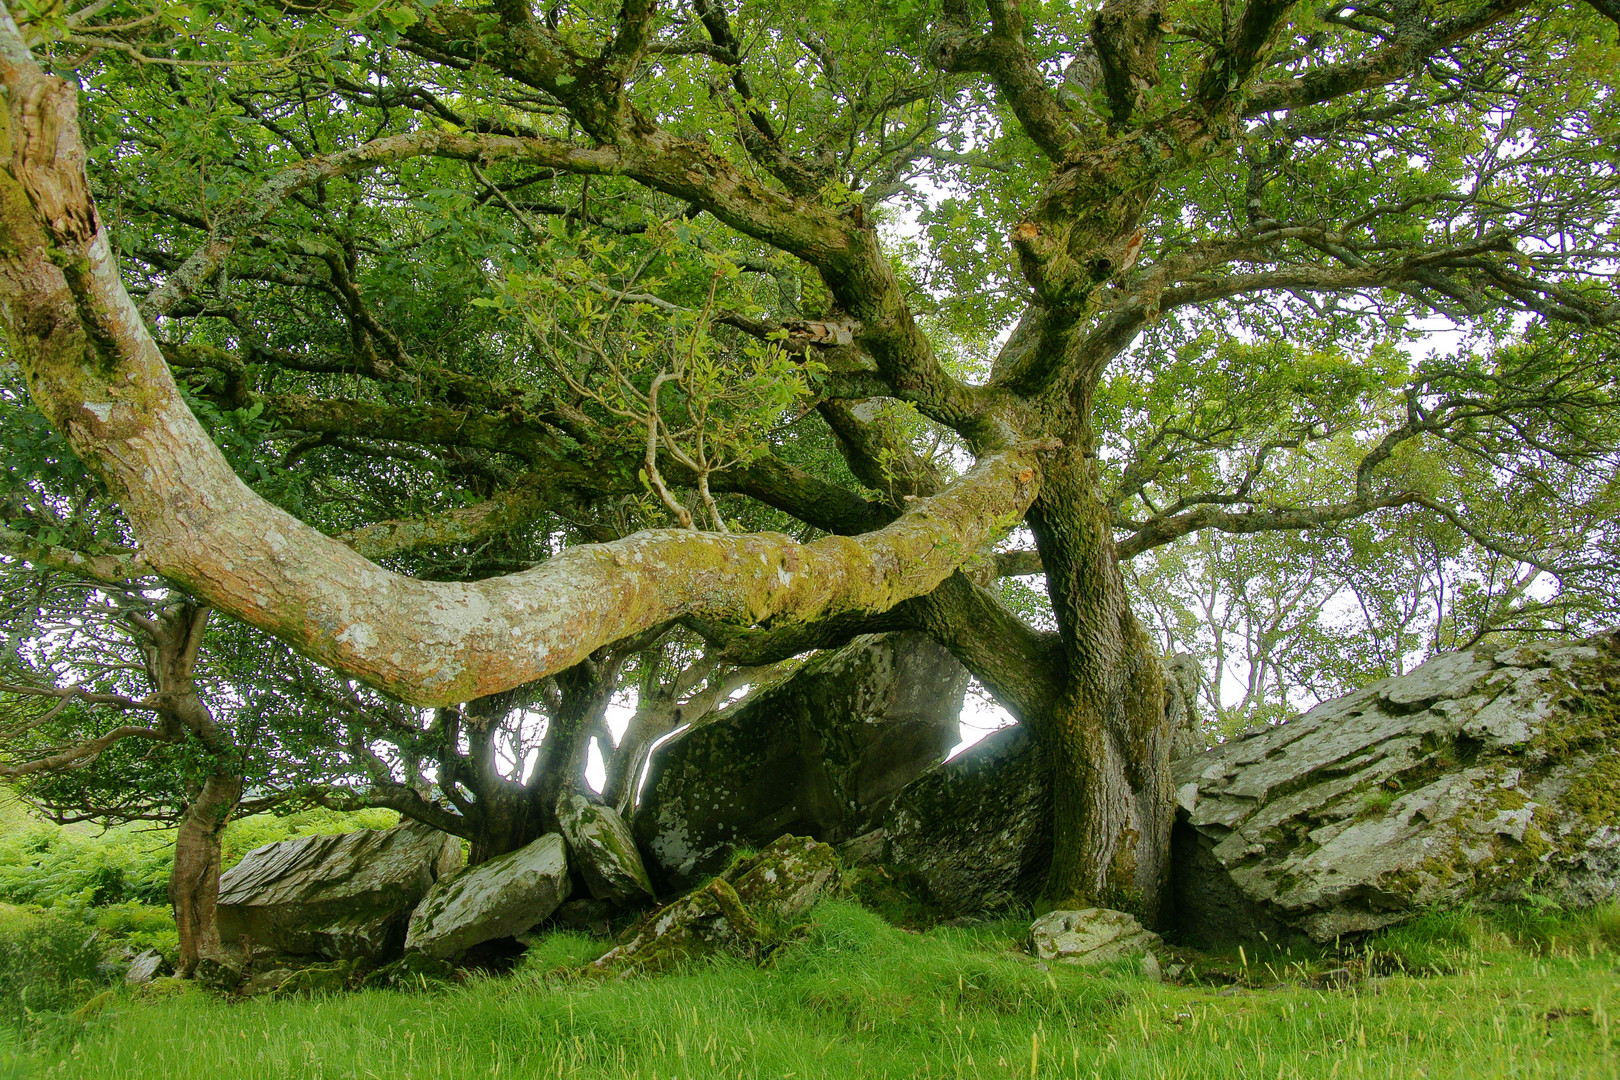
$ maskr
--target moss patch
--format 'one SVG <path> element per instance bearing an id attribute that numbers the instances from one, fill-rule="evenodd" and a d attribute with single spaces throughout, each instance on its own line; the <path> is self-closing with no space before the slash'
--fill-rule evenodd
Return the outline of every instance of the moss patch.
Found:
<path id="1" fill-rule="evenodd" d="M 1570 809 L 1581 814 L 1588 822 L 1599 826 L 1620 824 L 1620 754 L 1611 754 L 1597 761 L 1589 771 L 1574 782 L 1564 800 Z"/>

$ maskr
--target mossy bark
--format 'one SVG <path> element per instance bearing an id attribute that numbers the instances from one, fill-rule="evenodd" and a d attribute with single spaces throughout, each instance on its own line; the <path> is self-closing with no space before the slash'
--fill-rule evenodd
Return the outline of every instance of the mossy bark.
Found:
<path id="1" fill-rule="evenodd" d="M 1130 911 L 1151 925 L 1158 921 L 1168 880 L 1169 844 L 1174 811 L 1169 767 L 1171 734 L 1165 712 L 1163 674 L 1151 645 L 1133 614 L 1114 547 L 1109 517 L 1101 493 L 1101 477 L 1086 440 L 1078 439 L 1048 466 L 1047 493 L 1031 513 L 1031 523 L 1045 564 L 1060 631 L 1064 665 L 1062 689 L 1032 721 L 1047 749 L 1054 780 L 1054 837 L 1052 866 L 1042 896 L 1043 906 L 1101 906 Z"/>

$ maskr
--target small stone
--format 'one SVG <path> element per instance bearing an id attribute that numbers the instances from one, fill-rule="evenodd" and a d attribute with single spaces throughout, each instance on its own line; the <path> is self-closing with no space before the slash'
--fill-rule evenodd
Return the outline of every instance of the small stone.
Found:
<path id="1" fill-rule="evenodd" d="M 1163 982 L 1165 974 L 1160 962 L 1155 954 L 1148 952 L 1142 956 L 1141 968 L 1144 979 L 1154 982 Z"/>
<path id="2" fill-rule="evenodd" d="M 243 980 L 244 974 L 243 969 L 234 962 L 224 957 L 203 956 L 198 961 L 192 973 L 193 979 L 200 985 L 214 989 L 228 991 L 236 990 Z"/>
<path id="3" fill-rule="evenodd" d="M 242 982 L 238 988 L 238 993 L 245 997 L 249 997 L 272 993 L 279 989 L 293 973 L 292 969 L 279 967 L 255 972 Z"/>
<path id="4" fill-rule="evenodd" d="M 1089 908 L 1079 910 L 1050 912 L 1034 921 L 1030 931 L 1033 950 L 1040 959 L 1090 966 L 1151 952 L 1162 944 L 1159 935 L 1144 929 L 1133 915 L 1111 909 Z"/>
<path id="5" fill-rule="evenodd" d="M 365 975 L 362 981 L 362 987 L 395 987 L 405 989 L 423 989 L 430 983 L 451 981 L 455 978 L 456 968 L 448 962 L 430 957 L 420 952 L 409 952 L 404 957 Z"/>
<path id="6" fill-rule="evenodd" d="M 335 993 L 349 988 L 359 969 L 361 963 L 356 960 L 342 960 L 331 963 L 311 965 L 288 973 L 280 982 L 275 991 L 276 995 L 281 997 Z"/>
<path id="7" fill-rule="evenodd" d="M 126 985 L 139 986 L 150 982 L 154 979 L 172 973 L 172 966 L 156 949 L 150 949 L 132 958 L 124 980 Z"/>

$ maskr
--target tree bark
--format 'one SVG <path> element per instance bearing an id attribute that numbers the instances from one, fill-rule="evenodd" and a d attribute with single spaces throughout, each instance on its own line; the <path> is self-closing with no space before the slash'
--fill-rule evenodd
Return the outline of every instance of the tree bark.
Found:
<path id="1" fill-rule="evenodd" d="M 1149 640 L 1132 613 L 1115 551 L 1098 468 L 1083 439 L 1049 465 L 1047 497 L 1031 513 L 1031 524 L 1046 568 L 1067 667 L 1064 687 L 1035 725 L 1049 749 L 1054 773 L 1054 858 L 1041 900 L 1048 907 L 1097 905 L 1130 911 L 1157 923 L 1168 873 L 1169 838 L 1173 815 L 1173 791 L 1169 770 L 1171 735 L 1165 713 L 1163 675 Z"/>
<path id="2" fill-rule="evenodd" d="M 223 832 L 242 794 L 242 777 L 219 774 L 209 776 L 187 807 L 178 828 L 174 862 L 167 890 L 179 933 L 179 975 L 189 976 L 203 957 L 222 959 L 223 950 L 218 931 L 216 913 L 222 852 L 221 843 Z"/>

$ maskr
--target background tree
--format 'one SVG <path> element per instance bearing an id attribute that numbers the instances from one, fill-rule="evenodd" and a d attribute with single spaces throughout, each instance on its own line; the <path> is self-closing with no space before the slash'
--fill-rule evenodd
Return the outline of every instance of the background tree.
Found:
<path id="1" fill-rule="evenodd" d="M 1372 514 L 1423 511 L 1503 557 L 1573 575 L 1585 561 L 1569 527 L 1539 531 L 1456 499 L 1469 483 L 1511 491 L 1516 462 L 1547 461 L 1550 489 L 1589 486 L 1605 451 L 1578 418 L 1613 403 L 1614 255 L 1614 25 L 1590 7 L 1494 0 L 1376 9 L 1108 0 L 1096 8 L 1034 3 L 660 5 L 324 7 L 26 10 L 3 48 L 11 156 L 0 184 L 0 305 L 30 397 L 101 481 L 151 568 L 324 663 L 416 705 L 449 708 L 539 682 L 679 621 L 738 664 L 767 663 L 868 630 L 916 626 L 940 639 L 1052 750 L 1058 829 L 1046 897 L 1158 911 L 1171 811 L 1161 675 L 1120 562 L 1208 529 L 1234 535 L 1340 527 Z M 1026 520 L 1036 549 L 994 565 L 1044 571 L 1052 630 L 1024 622 L 989 589 L 988 545 Z M 1408 363 L 1400 347 L 1438 324 L 1473 336 L 1449 363 Z M 85 91 L 82 139 L 68 88 L 38 66 L 73 74 Z M 921 233 L 885 229 L 909 208 Z"/>

